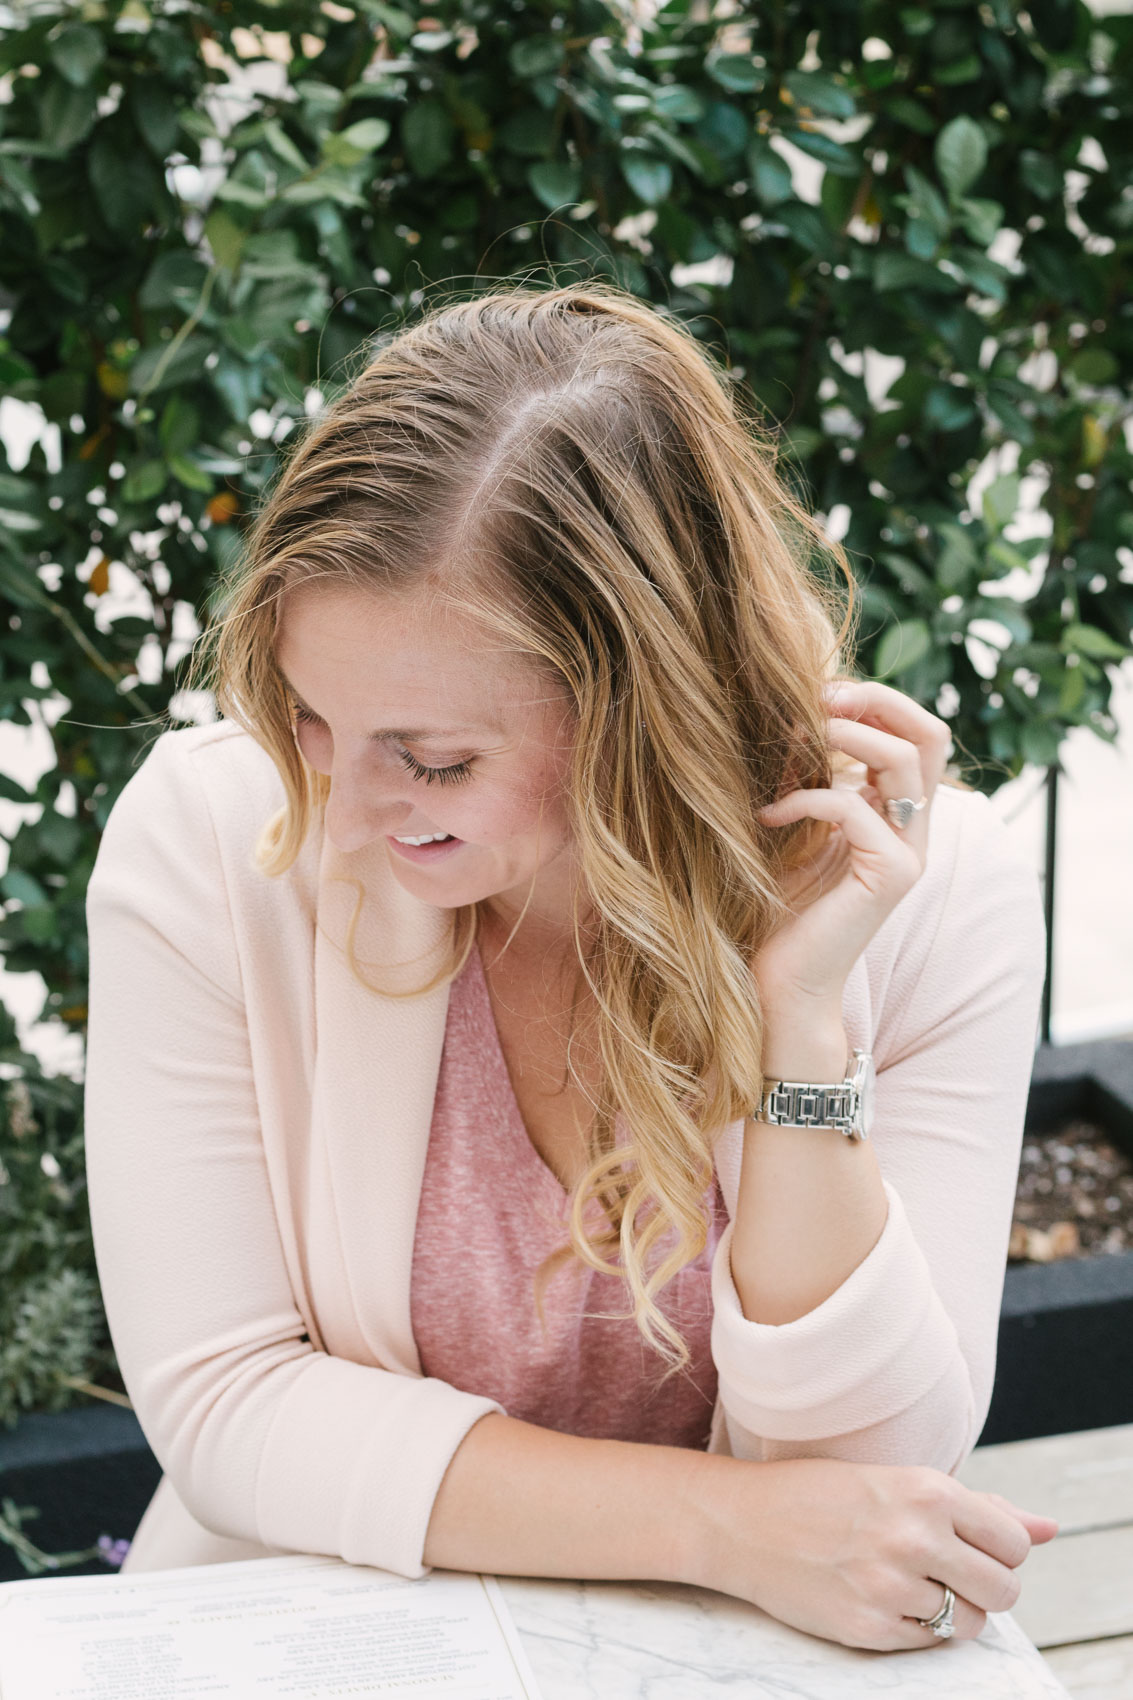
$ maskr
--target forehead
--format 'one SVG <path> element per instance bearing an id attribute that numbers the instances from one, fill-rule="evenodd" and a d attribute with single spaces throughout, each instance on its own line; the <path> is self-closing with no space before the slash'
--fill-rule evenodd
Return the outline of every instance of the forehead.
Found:
<path id="1" fill-rule="evenodd" d="M 554 694 L 533 658 L 513 649 L 485 623 L 430 592 L 372 594 L 337 582 L 316 581 L 289 589 L 281 599 L 274 646 L 276 665 L 302 698 L 352 690 L 368 700 L 378 694 L 391 710 L 413 706 L 445 713 L 444 725 L 460 720 L 498 723 Z"/>

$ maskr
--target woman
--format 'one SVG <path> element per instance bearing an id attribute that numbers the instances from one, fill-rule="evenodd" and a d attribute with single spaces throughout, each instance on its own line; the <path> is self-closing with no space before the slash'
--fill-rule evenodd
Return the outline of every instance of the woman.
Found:
<path id="1" fill-rule="evenodd" d="M 165 1475 L 134 1539 L 127 1571 L 309 1550 L 420 1577 L 432 1566 L 555 1577 L 677 1579 L 730 1592 L 809 1632 L 859 1648 L 915 1648 L 974 1634 L 1019 1595 L 1018 1565 L 1057 1525 L 953 1480 L 985 1417 L 1044 959 L 1039 890 L 983 796 L 947 781 L 948 727 L 892 688 L 849 679 L 824 563 L 846 564 L 774 476 L 770 451 L 690 332 L 610 285 L 510 287 L 435 311 L 388 343 L 298 444 L 256 520 L 200 649 L 223 719 L 163 733 L 112 809 L 88 892 L 91 980 L 86 1111 L 91 1212 L 103 1292 L 125 1385 Z M 778 1080 L 829 1089 L 804 1102 Z"/>

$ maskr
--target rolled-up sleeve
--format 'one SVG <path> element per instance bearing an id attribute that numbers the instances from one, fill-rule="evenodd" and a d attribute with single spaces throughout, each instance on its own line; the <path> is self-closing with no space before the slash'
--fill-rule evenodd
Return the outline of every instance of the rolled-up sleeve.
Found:
<path id="1" fill-rule="evenodd" d="M 90 964 L 85 1106 L 87 1175 L 95 1255 L 113 1343 L 126 1387 L 147 1440 L 191 1516 L 213 1531 L 278 1549 L 333 1555 L 416 1578 L 429 1573 L 422 1556 L 431 1508 L 449 1461 L 472 1424 L 501 1405 L 431 1378 L 411 1376 L 333 1356 L 312 1346 L 288 1276 L 262 1132 L 237 951 L 221 861 L 195 755 L 177 731 L 159 738 L 110 811 L 86 898 Z"/>

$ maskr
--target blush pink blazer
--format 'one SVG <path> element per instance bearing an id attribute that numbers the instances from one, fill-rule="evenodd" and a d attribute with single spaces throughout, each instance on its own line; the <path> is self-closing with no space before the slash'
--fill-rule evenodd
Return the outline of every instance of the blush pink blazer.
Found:
<path id="1" fill-rule="evenodd" d="M 89 885 L 90 1001 L 85 1090 L 87 1167 L 95 1252 L 115 1350 L 135 1412 L 164 1473 L 134 1539 L 126 1570 L 163 1568 L 297 1551 L 328 1554 L 419 1578 L 429 1514 L 448 1462 L 471 1426 L 499 1403 L 423 1375 L 410 1324 L 410 1277 L 416 1218 L 446 1017 L 448 986 L 409 1002 L 384 1001 L 352 976 L 343 947 L 359 881 L 367 893 L 354 944 L 363 971 L 403 962 L 404 986 L 418 984 L 449 915 L 405 892 L 391 872 L 383 842 L 342 854 L 314 827 L 293 869 L 271 881 L 251 861 L 259 830 L 284 799 L 269 756 L 233 722 L 165 731 L 150 749 L 111 810 Z M 880 1239 L 846 1281 L 815 1310 L 783 1326 L 745 1319 L 730 1274 L 728 1226 L 713 1259 L 711 1346 L 719 1380 L 709 1448 L 753 1460 L 818 1455 L 955 1470 L 977 1442 L 990 1403 L 1003 1279 L 1044 967 L 1044 931 L 1038 881 L 983 795 L 939 787 L 931 809 L 928 866 L 854 964 L 842 1007 L 850 1044 L 873 1049 L 878 1075 L 874 1141 L 890 1209 Z M 735 1212 L 744 1123 L 738 1120 L 720 1136 L 716 1169 L 730 1216 Z"/>

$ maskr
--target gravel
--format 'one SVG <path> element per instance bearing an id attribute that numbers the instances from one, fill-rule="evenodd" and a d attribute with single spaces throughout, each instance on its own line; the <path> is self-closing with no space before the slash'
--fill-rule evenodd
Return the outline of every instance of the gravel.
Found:
<path id="1" fill-rule="evenodd" d="M 1024 1136 L 1007 1262 L 1048 1262 L 1059 1258 L 1115 1254 L 1133 1251 L 1133 1162 L 1108 1136 L 1105 1130 L 1086 1121 L 1074 1120 L 1047 1134 Z"/>

